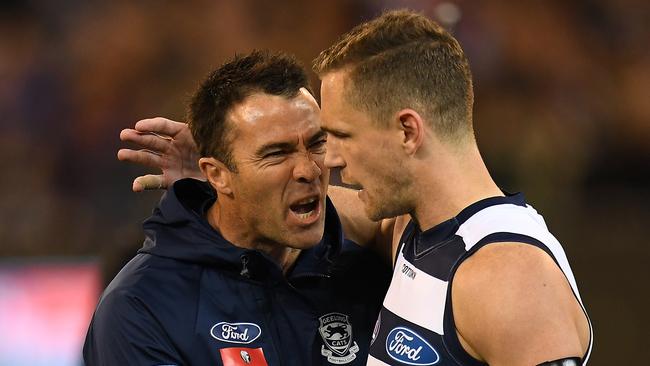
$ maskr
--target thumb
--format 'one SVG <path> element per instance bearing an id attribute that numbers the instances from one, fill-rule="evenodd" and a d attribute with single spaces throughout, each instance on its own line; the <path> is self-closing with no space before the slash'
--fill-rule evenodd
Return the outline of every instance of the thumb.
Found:
<path id="1" fill-rule="evenodd" d="M 164 184 L 164 180 L 162 175 L 143 175 L 145 176 L 140 176 L 136 178 L 133 182 L 132 188 L 133 192 L 141 192 L 145 190 L 167 189 L 166 185 Z"/>

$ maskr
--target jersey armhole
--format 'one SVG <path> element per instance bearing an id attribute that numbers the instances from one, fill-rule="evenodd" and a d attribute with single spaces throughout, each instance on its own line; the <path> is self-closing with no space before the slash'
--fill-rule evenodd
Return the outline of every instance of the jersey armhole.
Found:
<path id="1" fill-rule="evenodd" d="M 471 356 L 462 346 L 458 337 L 453 316 L 451 290 L 455 273 L 461 263 L 482 248 L 489 244 L 503 242 L 510 242 L 527 244 L 532 245 L 542 250 L 550 256 L 562 273 L 569 284 L 570 282 L 551 250 L 542 242 L 532 237 L 526 235 L 506 232 L 497 232 L 489 235 L 482 239 L 470 248 L 460 259 L 453 270 L 450 276 L 444 315 L 444 322 L 443 326 L 445 334 L 443 341 L 450 355 L 455 358 L 457 362 L 464 365 L 477 366 L 488 365 Z M 576 300 L 581 307 L 587 319 L 589 326 L 590 338 L 588 348 L 583 358 L 583 364 L 586 364 L 591 352 L 593 340 L 593 333 L 591 321 L 584 306 L 575 292 L 573 286 L 569 285 L 573 295 Z"/>

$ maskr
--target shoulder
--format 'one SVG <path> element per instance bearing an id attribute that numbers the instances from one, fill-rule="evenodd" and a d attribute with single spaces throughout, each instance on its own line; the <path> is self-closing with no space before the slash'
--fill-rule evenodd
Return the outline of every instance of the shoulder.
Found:
<path id="1" fill-rule="evenodd" d="M 199 297 L 200 288 L 197 284 L 201 274 L 201 266 L 171 259 L 145 254 L 139 254 L 127 263 L 107 287 L 101 297 L 95 313 L 94 321 L 99 325 L 105 324 L 113 328 L 121 325 L 112 323 L 116 321 L 135 320 L 139 323 L 154 320 L 159 321 L 177 312 L 178 306 L 184 306 L 188 305 L 187 309 L 194 309 L 192 305 Z"/>
<path id="2" fill-rule="evenodd" d="M 84 348 L 84 357 L 87 362 L 94 364 L 115 364 L 135 362 L 142 363 L 179 363 L 174 340 L 182 334 L 190 334 L 194 316 L 191 311 L 178 312 L 178 308 L 195 309 L 194 303 L 198 297 L 196 285 L 190 286 L 182 278 L 183 269 L 187 270 L 187 265 L 174 260 L 152 256 L 147 254 L 139 254 L 131 260 L 113 280 L 105 290 L 98 304 L 89 327 Z M 174 274 L 174 270 L 181 271 Z"/>
<path id="3" fill-rule="evenodd" d="M 586 349 L 584 340 L 585 328 L 588 333 L 586 318 L 564 274 L 548 254 L 535 246 L 521 243 L 493 243 L 482 248 L 460 265 L 454 277 L 452 288 L 453 312 L 458 333 L 480 357 L 491 363 L 518 364 L 537 364 L 548 360 L 571 356 L 582 357 Z"/>
<path id="4" fill-rule="evenodd" d="M 125 296 L 130 294 L 140 296 L 138 297 L 154 296 L 165 289 L 160 284 L 164 282 L 169 289 L 183 289 L 188 282 L 195 281 L 200 275 L 202 267 L 200 265 L 146 253 L 139 253 L 125 265 L 106 288 L 104 296 L 115 293 L 113 296 Z"/>

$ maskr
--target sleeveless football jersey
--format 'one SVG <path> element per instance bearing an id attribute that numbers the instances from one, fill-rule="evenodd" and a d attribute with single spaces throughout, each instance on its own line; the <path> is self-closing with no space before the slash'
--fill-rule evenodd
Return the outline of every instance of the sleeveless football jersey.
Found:
<path id="1" fill-rule="evenodd" d="M 461 263 L 483 246 L 497 242 L 518 242 L 533 245 L 547 252 L 564 273 L 577 300 L 582 304 L 575 280 L 565 254 L 560 244 L 548 230 L 542 217 L 531 207 L 526 205 L 522 193 L 503 197 L 492 197 L 477 202 L 464 209 L 455 217 L 422 233 L 412 220 L 403 233 L 398 251 L 392 280 L 375 327 L 371 344 L 368 365 L 485 365 L 469 355 L 462 347 L 456 334 L 451 302 L 451 286 L 455 272 Z M 590 344 L 587 352 L 583 357 L 583 364 L 588 360 L 593 337 L 590 323 Z"/>

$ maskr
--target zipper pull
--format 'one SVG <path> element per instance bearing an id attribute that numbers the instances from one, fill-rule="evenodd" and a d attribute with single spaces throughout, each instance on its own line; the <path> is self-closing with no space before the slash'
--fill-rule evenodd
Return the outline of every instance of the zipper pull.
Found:
<path id="1" fill-rule="evenodd" d="M 249 269 L 248 270 L 249 257 L 247 254 L 243 254 L 240 258 L 241 259 L 242 267 L 241 272 L 240 270 L 240 275 L 249 279 L 251 278 L 251 275 Z"/>

